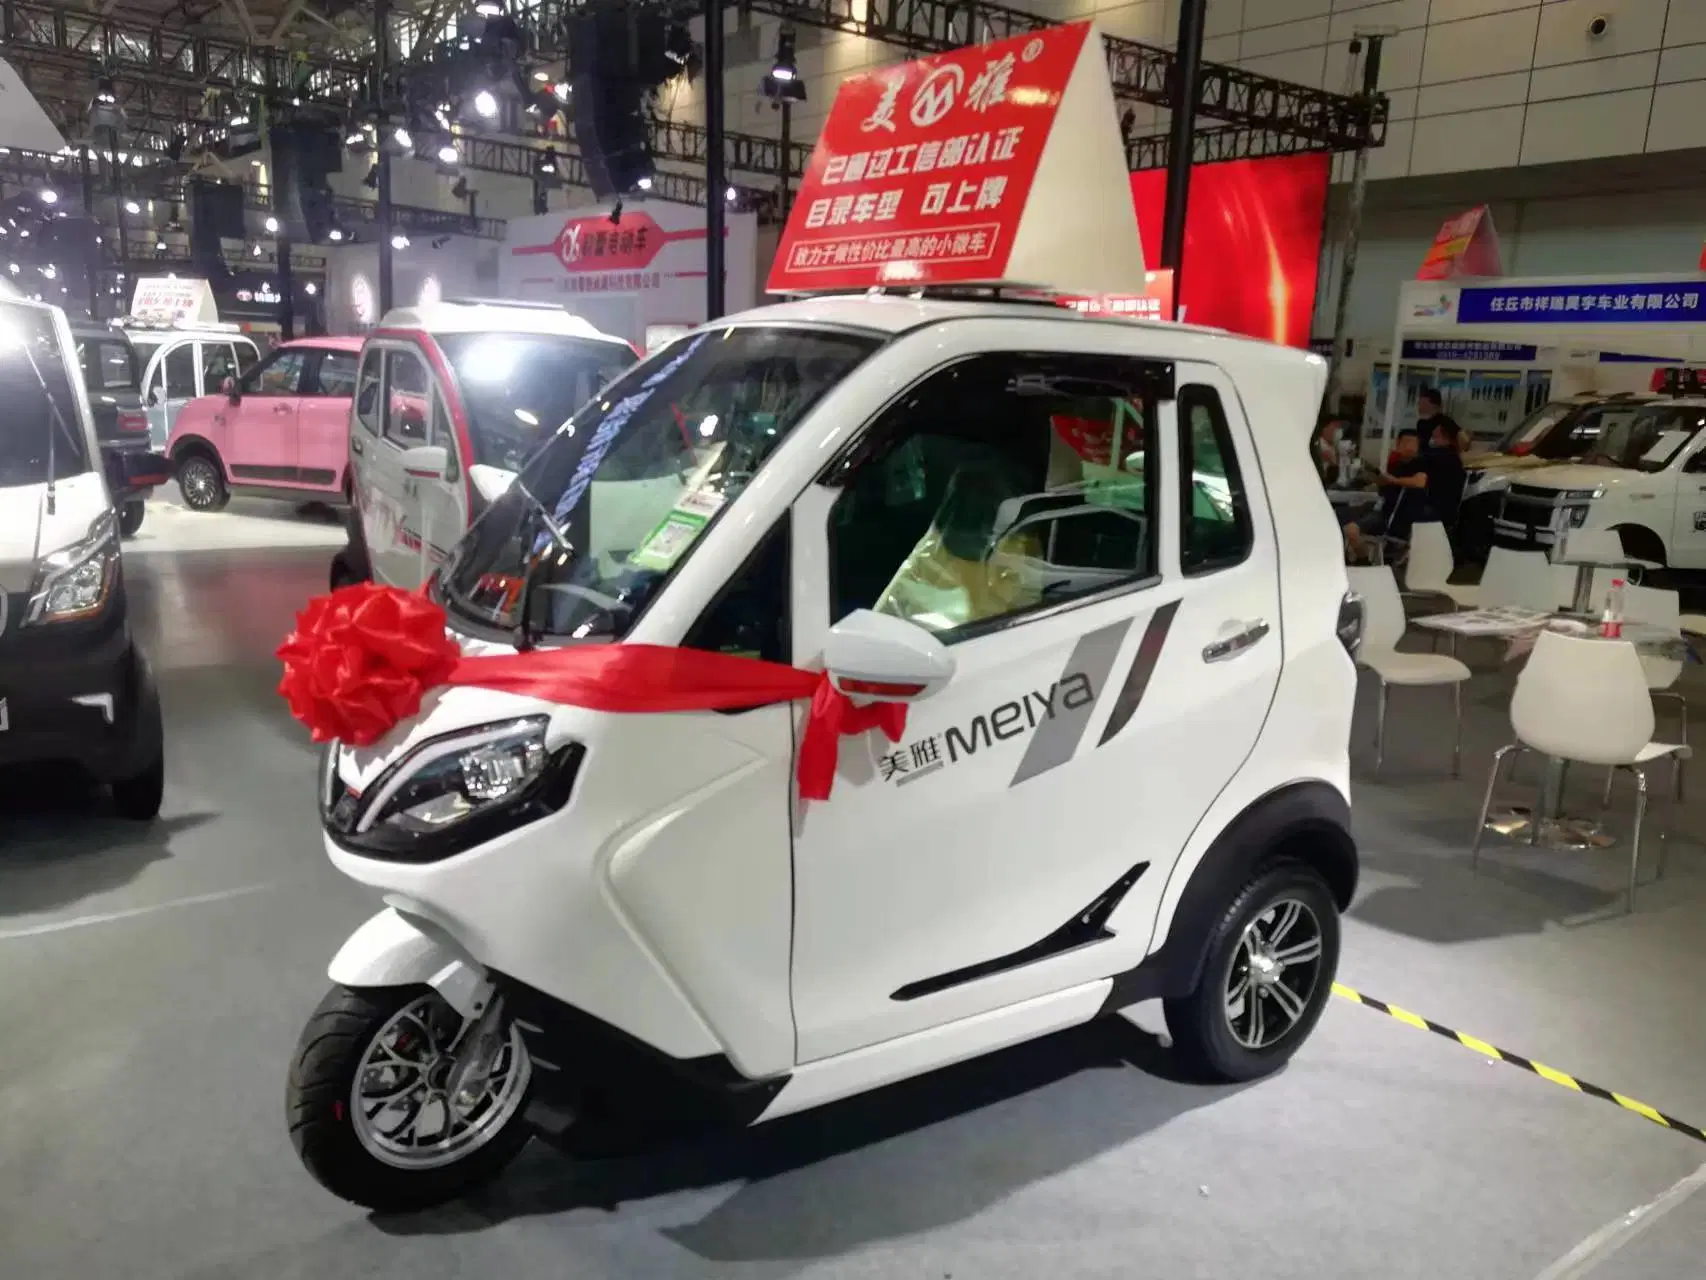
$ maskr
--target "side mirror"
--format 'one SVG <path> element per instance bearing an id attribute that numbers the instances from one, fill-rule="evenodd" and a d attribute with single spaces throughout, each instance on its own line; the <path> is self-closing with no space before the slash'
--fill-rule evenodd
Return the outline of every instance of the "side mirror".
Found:
<path id="1" fill-rule="evenodd" d="M 448 454 L 443 446 L 426 445 L 413 447 L 404 451 L 402 455 L 402 464 L 406 475 L 415 479 L 442 480 L 448 468 Z"/>
<path id="2" fill-rule="evenodd" d="M 151 407 L 158 406 L 161 400 L 161 392 L 159 387 L 154 387 L 148 393 L 146 403 Z"/>
<path id="3" fill-rule="evenodd" d="M 227 397 L 232 404 L 236 404 L 240 402 L 241 397 L 237 382 L 234 377 L 226 377 L 221 384 L 222 393 Z"/>
<path id="4" fill-rule="evenodd" d="M 953 655 L 933 634 L 914 624 L 892 616 L 859 609 L 832 627 L 825 647 L 824 664 L 834 686 L 844 694 L 880 701 L 912 702 L 932 695 L 951 679 L 957 667 Z"/>

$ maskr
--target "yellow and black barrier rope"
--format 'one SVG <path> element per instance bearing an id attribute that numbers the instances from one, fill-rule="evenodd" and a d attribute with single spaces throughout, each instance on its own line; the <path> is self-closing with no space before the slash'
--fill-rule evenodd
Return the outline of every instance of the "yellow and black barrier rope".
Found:
<path id="1" fill-rule="evenodd" d="M 1333 990 L 1335 994 L 1382 1013 L 1415 1028 L 1432 1032 L 1485 1056 L 1523 1069 L 1568 1089 L 1612 1103 L 1653 1123 L 1706 1144 L 1706 1131 L 1663 1113 L 1648 1105 L 1597 1085 L 1583 1081 L 1556 1069 L 1497 1047 L 1487 1042 L 1428 1020 L 1414 1013 L 1363 994 L 1341 983 L 1334 983 Z"/>

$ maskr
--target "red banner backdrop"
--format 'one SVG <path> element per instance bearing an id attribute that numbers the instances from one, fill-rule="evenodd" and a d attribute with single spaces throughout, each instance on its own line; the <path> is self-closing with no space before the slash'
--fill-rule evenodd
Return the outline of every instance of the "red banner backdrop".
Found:
<path id="1" fill-rule="evenodd" d="M 1197 166 L 1192 172 L 1180 301 L 1185 320 L 1292 346 L 1307 346 L 1311 335 L 1324 209 L 1330 169 L 1330 158 L 1320 154 L 1222 162 Z M 1149 170 L 1132 174 L 1132 191 L 1142 238 L 1153 264 L 1162 243 L 1165 171 Z"/>

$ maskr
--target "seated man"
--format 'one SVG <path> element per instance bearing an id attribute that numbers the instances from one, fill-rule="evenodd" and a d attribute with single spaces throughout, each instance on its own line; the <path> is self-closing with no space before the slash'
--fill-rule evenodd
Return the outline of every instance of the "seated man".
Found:
<path id="1" fill-rule="evenodd" d="M 1422 517 L 1427 504 L 1425 492 L 1427 478 L 1416 431 L 1406 430 L 1398 435 L 1387 468 L 1378 474 L 1378 482 L 1381 488 L 1381 500 L 1378 505 L 1344 527 L 1347 550 L 1353 559 L 1360 560 L 1367 556 L 1367 538 L 1389 537 L 1407 541 L 1411 526 Z"/>

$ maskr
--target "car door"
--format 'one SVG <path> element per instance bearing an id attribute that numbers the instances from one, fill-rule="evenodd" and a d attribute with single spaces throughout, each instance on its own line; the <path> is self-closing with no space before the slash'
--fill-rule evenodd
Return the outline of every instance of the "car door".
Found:
<path id="1" fill-rule="evenodd" d="M 1218 370 L 1123 355 L 1129 330 L 1072 326 L 1073 352 L 1038 351 L 1049 327 L 1006 321 L 961 324 L 926 339 L 947 358 L 870 426 L 849 473 L 809 489 L 795 506 L 795 663 L 819 661 L 831 625 L 859 608 L 901 616 L 938 635 L 957 663 L 942 690 L 911 707 L 903 739 L 847 739 L 831 799 L 804 807 L 795 830 L 794 998 L 800 1062 L 821 1059 L 1120 972 L 1146 954 L 1168 873 L 1194 827 L 1255 744 L 1277 681 L 1281 651 L 1271 523 L 1240 477 L 1256 468 L 1238 443 L 1237 399 Z"/>
<path id="2" fill-rule="evenodd" d="M 358 355 L 354 352 L 330 349 L 315 351 L 299 403 L 297 435 L 299 476 L 303 484 L 321 489 L 340 489 L 349 454 L 350 411 L 357 381 Z"/>
<path id="3" fill-rule="evenodd" d="M 432 442 L 433 392 L 431 374 L 419 349 L 403 341 L 369 342 L 368 351 L 383 354 L 383 384 L 371 390 L 364 380 L 361 396 L 374 395 L 372 413 L 378 418 L 377 438 L 363 444 L 368 457 L 364 497 L 372 510 L 363 510 L 371 565 L 386 583 L 412 588 L 424 580 L 425 550 L 419 476 L 406 474 L 405 455 L 409 450 Z"/>
<path id="4" fill-rule="evenodd" d="M 172 338 L 164 345 L 161 361 L 163 376 L 162 402 L 165 426 L 168 434 L 184 405 L 201 394 L 196 342 L 189 338 Z"/>
<path id="5" fill-rule="evenodd" d="M 370 340 L 362 351 L 349 436 L 349 460 L 352 494 L 367 551 L 369 566 L 377 582 L 400 584 L 407 576 L 407 559 L 402 548 L 402 478 L 400 452 L 385 440 L 385 381 L 388 347 Z"/>
<path id="6" fill-rule="evenodd" d="M 420 557 L 415 570 L 423 582 L 448 556 L 469 525 L 469 489 L 466 479 L 467 462 L 460 453 L 461 447 L 449 413 L 445 390 L 434 375 L 432 379 L 428 425 L 428 443 L 444 448 L 446 465 L 442 475 L 413 471 L 404 463 L 403 485 L 405 512 L 417 512 L 421 536 Z"/>
<path id="7" fill-rule="evenodd" d="M 298 451 L 298 410 L 309 354 L 305 348 L 280 348 L 250 371 L 240 383 L 241 393 L 237 404 L 227 404 L 215 418 L 215 426 L 223 418 L 227 469 L 236 484 L 300 486 Z"/>

